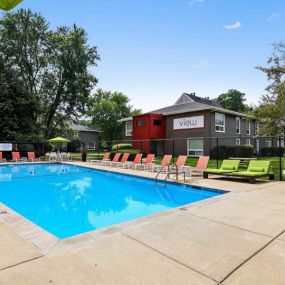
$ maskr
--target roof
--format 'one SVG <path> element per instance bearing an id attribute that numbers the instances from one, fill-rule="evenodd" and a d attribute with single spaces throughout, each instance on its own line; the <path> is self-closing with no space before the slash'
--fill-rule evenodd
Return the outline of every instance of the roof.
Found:
<path id="1" fill-rule="evenodd" d="M 71 125 L 70 127 L 73 131 L 92 132 L 97 132 L 95 133 L 101 132 L 97 130 L 89 127 L 88 126 L 78 125 Z"/>
<path id="2" fill-rule="evenodd" d="M 166 115 L 170 115 L 187 113 L 191 112 L 204 111 L 206 110 L 219 112 L 236 116 L 243 117 L 252 118 L 252 116 L 244 113 L 237 112 L 223 108 L 218 103 L 213 100 L 209 99 L 209 97 L 204 98 L 196 96 L 195 93 L 187 94 L 189 93 L 183 93 L 173 105 L 162 108 L 149 112 L 148 113 L 152 113 Z M 118 121 L 118 122 L 122 122 L 131 121 L 133 117 L 128 117 L 130 118 L 125 118 Z"/>
<path id="3" fill-rule="evenodd" d="M 132 121 L 133 119 L 133 117 L 126 117 L 128 118 L 124 118 L 117 121 L 118 122 L 123 122 Z"/>

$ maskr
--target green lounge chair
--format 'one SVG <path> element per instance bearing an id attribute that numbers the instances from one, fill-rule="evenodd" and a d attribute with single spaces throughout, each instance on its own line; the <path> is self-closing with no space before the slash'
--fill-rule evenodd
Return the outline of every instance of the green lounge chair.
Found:
<path id="1" fill-rule="evenodd" d="M 240 161 L 241 160 L 223 160 L 221 167 L 218 169 L 209 169 L 207 168 L 203 173 L 203 178 L 208 178 L 208 174 L 214 174 L 219 175 L 233 173 L 233 172 L 237 172 L 239 167 Z"/>
<path id="2" fill-rule="evenodd" d="M 250 183 L 254 183 L 256 182 L 256 178 L 264 177 L 268 177 L 267 176 L 271 179 L 272 177 L 270 176 L 273 176 L 269 173 L 270 165 L 271 161 L 259 160 L 251 160 L 248 167 L 246 171 L 242 171 L 234 173 L 232 173 L 232 176 L 248 178 Z"/>

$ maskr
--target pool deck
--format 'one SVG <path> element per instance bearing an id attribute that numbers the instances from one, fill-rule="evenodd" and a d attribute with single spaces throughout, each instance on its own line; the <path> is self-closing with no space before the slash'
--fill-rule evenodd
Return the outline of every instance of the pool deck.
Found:
<path id="1" fill-rule="evenodd" d="M 231 191 L 226 194 L 129 222 L 60 241 L 35 226 L 31 229 L 31 224 L 0 203 L 0 283 L 5 285 L 54 284 L 74 285 L 81 284 L 178 284 L 203 285 L 219 284 L 266 285 L 285 284 L 285 182 L 259 182 L 255 184 L 227 179 L 204 179 L 196 177 L 186 181 L 195 185 Z M 148 172 L 98 167 L 109 170 L 152 178 L 156 175 Z M 71 162 L 75 165 L 90 166 L 85 163 Z"/>

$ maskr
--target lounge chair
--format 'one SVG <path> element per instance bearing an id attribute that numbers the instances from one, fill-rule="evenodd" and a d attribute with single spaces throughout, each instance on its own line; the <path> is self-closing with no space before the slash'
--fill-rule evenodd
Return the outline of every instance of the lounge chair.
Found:
<path id="1" fill-rule="evenodd" d="M 178 159 L 177 160 L 174 165 L 175 165 L 175 167 L 178 171 L 178 173 L 184 173 L 187 168 L 186 169 L 185 164 L 187 160 L 187 156 L 185 155 L 179 155 Z"/>
<path id="2" fill-rule="evenodd" d="M 132 168 L 137 169 L 136 167 L 141 164 L 141 161 L 143 154 L 139 153 L 137 154 L 136 155 L 133 161 L 127 161 L 127 162 L 123 164 L 123 168 Z"/>
<path id="3" fill-rule="evenodd" d="M 163 159 L 160 164 L 161 165 L 154 164 L 152 165 L 151 170 L 152 172 L 160 170 L 167 170 L 169 167 L 172 157 L 172 155 L 164 155 Z"/>
<path id="4" fill-rule="evenodd" d="M 12 152 L 12 161 L 17 162 L 26 162 L 27 160 L 27 158 L 25 157 L 21 158 L 20 153 L 18 152 Z"/>
<path id="5" fill-rule="evenodd" d="M 5 163 L 7 161 L 5 160 L 7 159 L 3 158 L 3 154 L 4 153 L 0 152 L 0 161 L 1 163 Z"/>
<path id="6" fill-rule="evenodd" d="M 112 162 L 111 161 L 110 166 L 114 166 L 119 167 L 126 163 L 129 157 L 129 153 L 124 153 L 120 161 L 116 162 Z"/>
<path id="7" fill-rule="evenodd" d="M 143 168 L 141 169 L 146 170 L 152 167 L 154 158 L 156 156 L 153 154 L 148 154 L 146 158 L 141 164 L 137 164 L 135 167 L 135 169 L 138 169 Z"/>
<path id="8" fill-rule="evenodd" d="M 35 161 L 40 161 L 40 158 L 36 158 L 35 152 L 29 152 L 27 153 L 28 155 L 28 161 L 34 162 Z"/>
<path id="9" fill-rule="evenodd" d="M 90 163 L 93 164 L 100 164 L 105 161 L 108 161 L 110 156 L 110 152 L 106 152 L 101 160 L 90 160 Z"/>
<path id="10" fill-rule="evenodd" d="M 238 171 L 239 163 L 240 165 L 240 160 L 223 160 L 221 167 L 218 169 L 208 169 L 208 168 L 203 171 L 203 178 L 208 178 L 208 174 L 214 174 L 218 175 L 227 174 L 231 173 L 236 172 Z"/>
<path id="11" fill-rule="evenodd" d="M 188 167 L 186 170 L 190 177 L 192 176 L 192 174 L 200 175 L 204 174 L 203 173 L 207 168 L 208 163 L 210 158 L 209 156 L 200 156 L 197 162 L 196 167 Z"/>
<path id="12" fill-rule="evenodd" d="M 256 182 L 256 178 L 267 177 L 271 176 L 270 175 L 269 173 L 270 165 L 271 161 L 261 160 L 251 160 L 246 171 L 241 171 L 233 173 L 230 175 L 237 177 L 241 177 L 248 178 L 248 179 L 250 183 L 254 183 Z"/>
<path id="13" fill-rule="evenodd" d="M 102 160 L 102 164 L 105 166 L 108 166 L 109 165 L 110 167 L 111 163 L 115 163 L 118 162 L 121 155 L 121 153 L 116 153 L 112 160 L 110 161 L 111 160 L 103 161 Z"/>

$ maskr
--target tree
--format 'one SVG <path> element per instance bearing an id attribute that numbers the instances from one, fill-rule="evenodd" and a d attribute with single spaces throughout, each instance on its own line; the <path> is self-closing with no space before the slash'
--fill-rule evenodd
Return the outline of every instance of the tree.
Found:
<path id="1" fill-rule="evenodd" d="M 267 88 L 268 94 L 261 97 L 260 106 L 255 110 L 255 114 L 258 119 L 262 122 L 262 126 L 261 130 L 263 135 L 277 135 L 281 133 L 283 129 L 280 124 L 285 118 L 285 43 L 281 43 L 283 42 L 274 45 L 274 51 L 272 56 L 268 60 L 268 67 L 256 67 L 260 70 L 266 73 L 269 83 Z"/>
<path id="2" fill-rule="evenodd" d="M 246 94 L 239 91 L 235 89 L 231 89 L 226 93 L 224 93 L 220 95 L 215 99 L 217 103 L 223 107 L 223 108 L 238 112 L 245 112 L 249 111 L 250 108 L 245 104 L 246 98 L 245 99 Z"/>
<path id="3" fill-rule="evenodd" d="M 39 112 L 39 105 L 37 99 L 30 93 L 26 89 L 23 82 L 19 80 L 16 71 L 5 64 L 3 58 L 0 57 L 0 119 L 0 141 L 30 141 L 38 139 L 38 130 L 36 114 Z"/>
<path id="4" fill-rule="evenodd" d="M 127 117 L 135 115 L 140 113 L 141 111 L 133 108 L 129 103 L 129 98 L 122 93 L 118 92 L 103 91 L 102 89 L 98 89 L 96 93 L 92 97 L 89 104 L 89 115 L 92 119 L 92 124 L 98 129 L 102 130 L 101 136 L 104 140 L 109 141 L 117 139 L 121 139 L 122 133 L 122 127 L 118 120 Z"/>
<path id="5" fill-rule="evenodd" d="M 78 117 L 86 112 L 86 108 L 89 96 L 97 81 L 95 77 L 90 73 L 90 67 L 95 66 L 99 57 L 97 53 L 96 47 L 89 47 L 87 40 L 87 35 L 84 29 L 78 28 L 75 24 L 71 27 L 60 27 L 55 31 L 50 30 L 47 22 L 40 14 L 27 10 L 22 9 L 14 13 L 6 13 L 0 22 L 0 53 L 4 58 L 6 63 L 12 66 L 19 73 L 19 78 L 25 85 L 26 89 L 38 99 L 41 105 L 41 110 L 38 115 L 38 121 L 41 123 L 45 138 L 48 138 L 56 134 L 57 130 L 62 127 L 68 122 L 76 121 Z"/>

